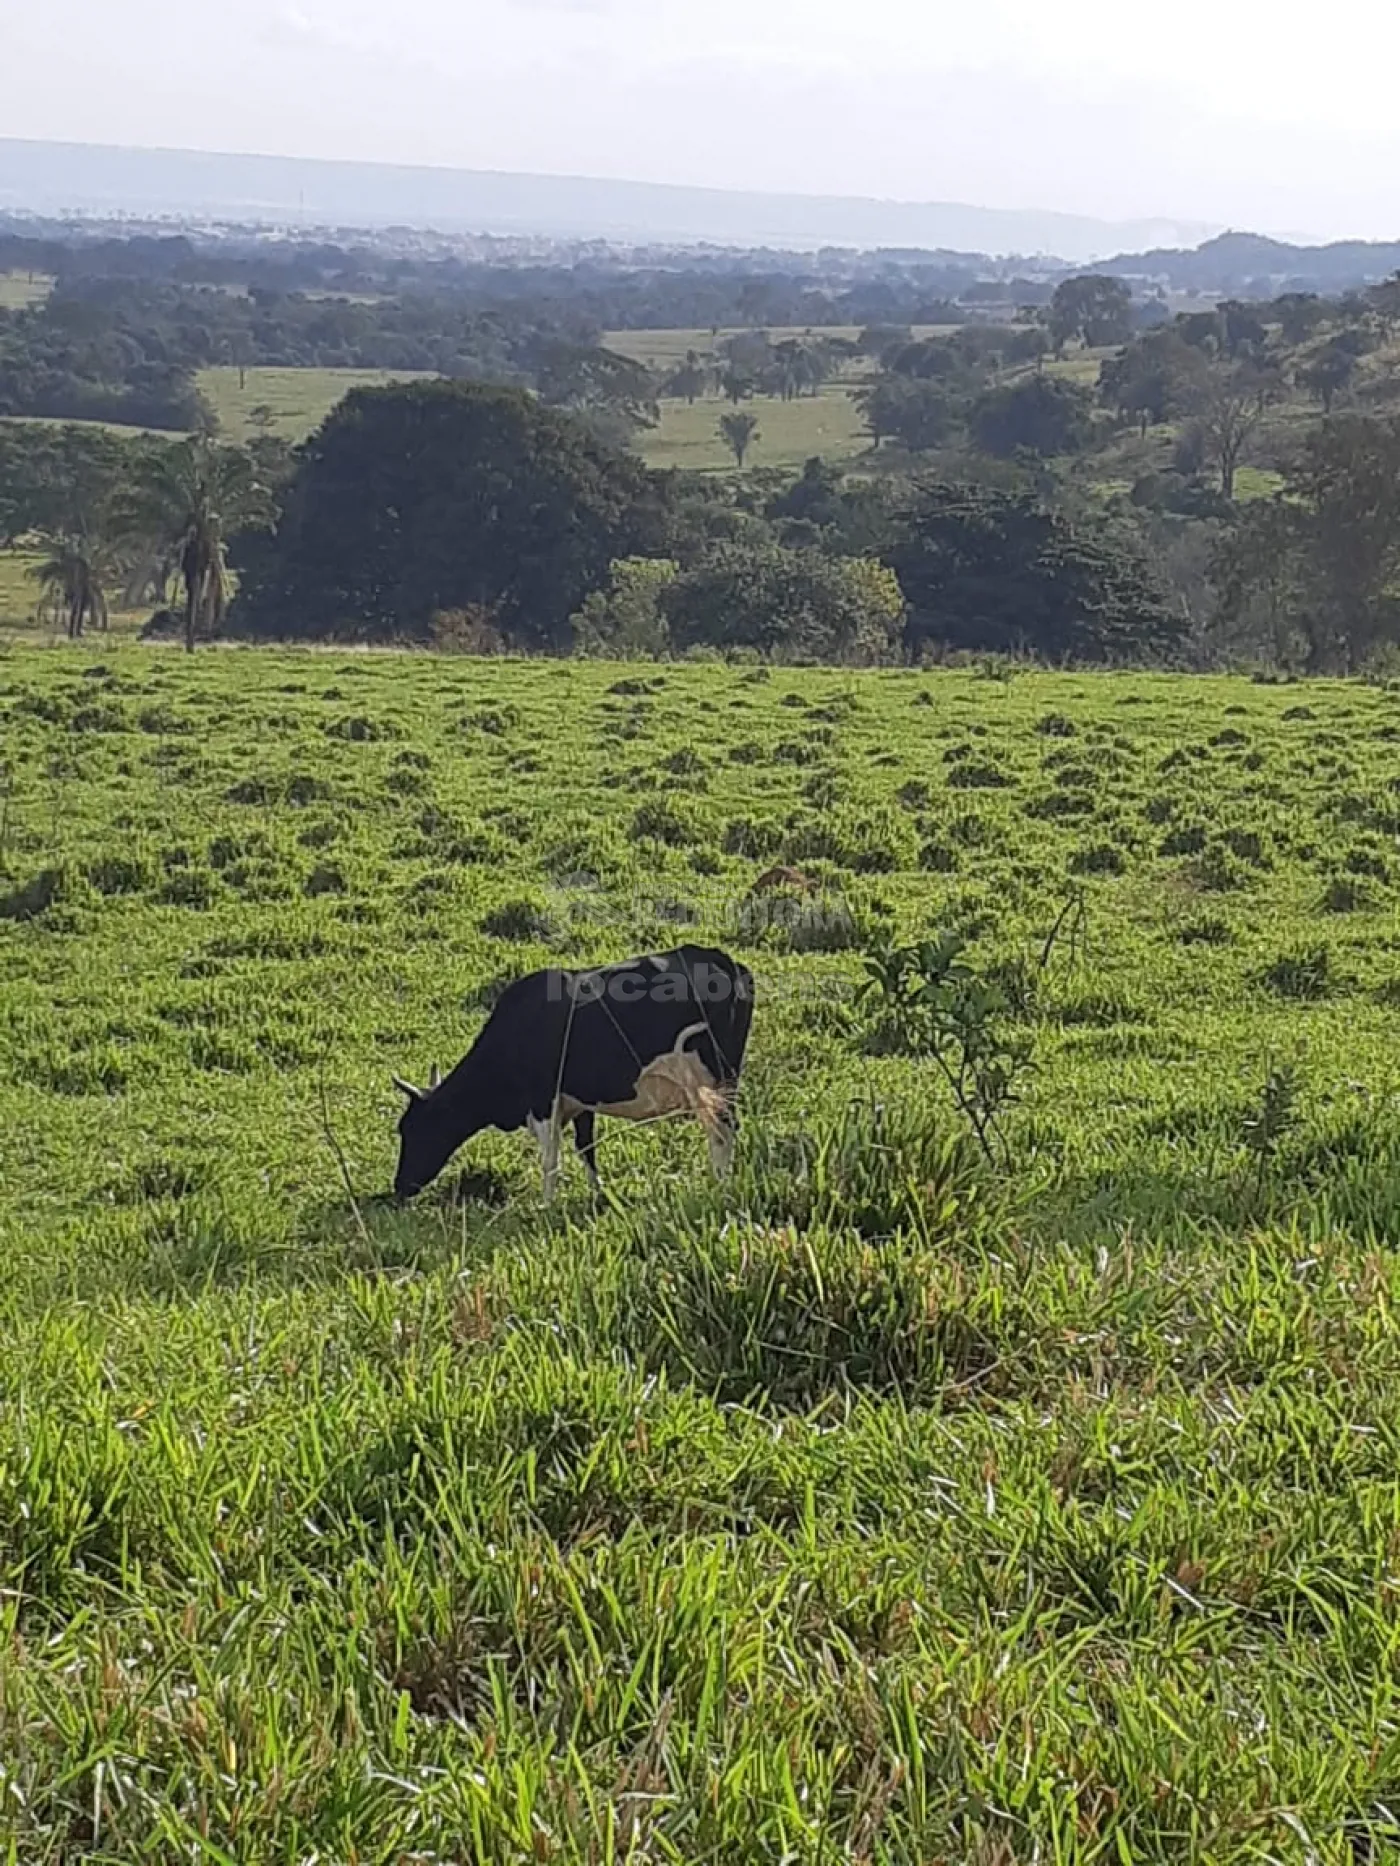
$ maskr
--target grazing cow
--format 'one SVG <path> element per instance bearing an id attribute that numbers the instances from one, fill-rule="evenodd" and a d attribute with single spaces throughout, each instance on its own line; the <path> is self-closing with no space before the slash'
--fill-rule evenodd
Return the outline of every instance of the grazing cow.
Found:
<path id="1" fill-rule="evenodd" d="M 434 1180 L 466 1140 L 489 1126 L 508 1132 L 528 1127 L 540 1147 L 546 1201 L 556 1193 L 561 1128 L 573 1121 L 577 1148 L 596 1187 L 595 1118 L 598 1113 L 640 1122 L 689 1112 L 706 1129 L 712 1165 L 719 1176 L 729 1171 L 737 1127 L 734 1103 L 752 1018 L 753 980 L 749 970 L 719 950 L 690 946 L 590 971 L 543 970 L 519 979 L 503 993 L 468 1056 L 443 1080 L 435 1068 L 426 1091 L 394 1077 L 409 1104 L 399 1124 L 400 1151 L 394 1194 L 411 1199 Z"/>

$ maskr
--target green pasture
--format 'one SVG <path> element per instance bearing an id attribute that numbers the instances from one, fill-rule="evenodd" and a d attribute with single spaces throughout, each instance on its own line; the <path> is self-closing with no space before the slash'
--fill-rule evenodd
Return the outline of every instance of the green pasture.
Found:
<path id="1" fill-rule="evenodd" d="M 760 426 L 746 457 L 746 467 L 799 467 L 815 454 L 836 462 L 850 460 L 870 449 L 870 437 L 847 387 L 831 382 L 816 395 L 785 401 L 777 397 L 757 397 L 742 403 L 739 408 L 755 416 Z M 734 457 L 720 433 L 720 419 L 734 407 L 723 398 L 708 395 L 692 404 L 673 399 L 662 400 L 660 425 L 640 432 L 635 445 L 650 467 L 705 470 L 734 469 Z"/>
<path id="2" fill-rule="evenodd" d="M 1395 914 L 1400 694 L 1384 688 L 1171 678 L 610 666 L 345 652 L 179 651 L 94 642 L 0 654 L 0 1857 L 19 1862 L 964 1862 L 1326 1862 L 1389 1859 L 1400 1842 L 1400 1272 L 1400 954 Z M 526 1137 L 486 1133 L 412 1210 L 386 1205 L 400 1104 L 388 1077 L 457 1061 L 503 982 L 547 962 L 598 962 L 688 939 L 722 943 L 753 967 L 759 990 L 735 1179 L 717 1189 L 692 1126 L 602 1124 L 600 1202 L 573 1161 L 549 1210 Z M 883 927 L 904 941 L 960 930 L 974 975 L 1002 991 L 996 1026 L 1033 1051 L 995 1171 L 974 1152 L 933 1059 L 907 1050 L 905 1013 L 851 996 Z M 817 891 L 801 918 L 753 904 L 754 881 L 775 861 L 799 865 Z"/>
<path id="3" fill-rule="evenodd" d="M 290 442 L 298 442 L 315 430 L 346 395 L 355 388 L 382 386 L 390 382 L 421 379 L 422 373 L 348 369 L 252 367 L 242 371 L 235 367 L 217 366 L 198 371 L 197 386 L 217 416 L 220 435 L 237 442 L 247 442 L 265 428 L 255 417 L 260 409 L 268 410 L 265 431 Z"/>
<path id="4" fill-rule="evenodd" d="M 41 302 L 49 295 L 53 282 L 51 278 L 41 275 L 30 276 L 27 272 L 0 272 L 0 310 L 20 310 Z"/>

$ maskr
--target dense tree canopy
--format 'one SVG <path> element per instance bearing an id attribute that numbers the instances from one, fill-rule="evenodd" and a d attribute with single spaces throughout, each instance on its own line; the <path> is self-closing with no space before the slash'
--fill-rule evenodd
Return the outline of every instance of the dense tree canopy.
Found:
<path id="1" fill-rule="evenodd" d="M 567 644 L 569 616 L 607 577 L 609 565 L 660 536 L 660 491 L 639 464 L 602 446 L 581 422 L 519 391 L 466 384 L 427 382 L 354 392 L 303 449 L 275 541 L 249 554 L 235 624 L 248 632 L 279 636 L 344 633 L 374 638 L 427 637 L 439 612 L 469 610 L 488 613 L 510 640 L 543 649 Z"/>
<path id="2" fill-rule="evenodd" d="M 1037 374 L 984 392 L 973 406 L 969 422 L 974 443 L 986 453 L 1008 459 L 1023 451 L 1046 457 L 1076 452 L 1086 444 L 1090 433 L 1090 397 L 1080 386 Z"/>
<path id="3" fill-rule="evenodd" d="M 888 660 L 898 643 L 903 623 L 903 603 L 897 582 L 885 566 L 868 559 L 838 557 L 768 544 L 758 547 L 720 546 L 692 570 L 667 584 L 660 602 L 676 649 L 745 647 L 776 659 L 872 663 Z"/>
<path id="4" fill-rule="evenodd" d="M 1101 526 L 1089 532 L 1046 508 L 1030 494 L 934 482 L 921 487 L 904 514 L 901 532 L 889 555 L 911 610 L 907 644 L 915 651 L 933 642 L 955 648 L 1027 652 L 1052 661 L 1129 662 L 1168 658 L 1180 647 L 1184 626 L 1136 552 Z"/>

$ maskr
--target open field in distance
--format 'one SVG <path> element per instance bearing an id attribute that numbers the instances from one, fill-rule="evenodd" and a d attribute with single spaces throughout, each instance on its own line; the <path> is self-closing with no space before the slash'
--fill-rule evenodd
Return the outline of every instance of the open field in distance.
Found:
<path id="1" fill-rule="evenodd" d="M 746 466 L 799 468 L 809 458 L 818 454 L 831 461 L 849 461 L 870 449 L 870 438 L 846 386 L 827 384 L 817 396 L 787 401 L 759 396 L 741 404 L 741 408 L 757 417 L 760 430 L 747 455 Z M 662 400 L 660 426 L 640 432 L 635 445 L 649 466 L 709 470 L 734 469 L 734 457 L 720 433 L 720 419 L 732 406 L 728 401 L 711 395 L 691 404 L 675 399 Z"/>
<path id="2" fill-rule="evenodd" d="M 336 405 L 354 388 L 381 386 L 387 382 L 421 379 L 422 372 L 398 372 L 346 369 L 248 367 L 241 375 L 236 367 L 217 366 L 199 371 L 196 384 L 218 417 L 220 435 L 238 442 L 250 440 L 260 429 L 253 417 L 260 408 L 268 411 L 267 431 L 290 442 L 299 442 L 316 429 Z"/>
<path id="3" fill-rule="evenodd" d="M 48 296 L 52 286 L 52 280 L 39 274 L 32 278 L 26 273 L 14 273 L 0 272 L 0 310 L 24 309 L 33 304 L 41 302 Z"/>
<path id="4" fill-rule="evenodd" d="M 831 672 L 455 660 L 387 653 L 156 650 L 99 641 L 3 654 L 0 715 L 8 772 L 0 811 L 0 1608 L 3 1855 L 26 1862 L 108 1859 L 790 1860 L 1348 1863 L 1394 1851 L 1400 1738 L 1400 1600 L 1392 1583 L 1400 1510 L 1400 1064 L 1395 923 L 1400 693 L 1379 687 L 1179 678 Z M 716 1190 L 694 1127 L 601 1125 L 602 1204 L 571 1159 L 550 1212 L 525 1137 L 483 1134 L 442 1187 L 406 1212 L 374 1201 L 394 1170 L 395 1070 L 417 1079 L 464 1052 L 501 982 L 549 961 L 591 963 L 685 939 L 726 944 L 760 981 L 736 1180 Z M 997 1172 L 977 1163 L 932 1060 L 905 1050 L 898 1015 L 849 995 L 882 925 L 908 940 L 958 928 L 1035 1060 Z M 753 906 L 754 880 L 783 859 L 817 883 L 819 908 L 795 922 Z"/>

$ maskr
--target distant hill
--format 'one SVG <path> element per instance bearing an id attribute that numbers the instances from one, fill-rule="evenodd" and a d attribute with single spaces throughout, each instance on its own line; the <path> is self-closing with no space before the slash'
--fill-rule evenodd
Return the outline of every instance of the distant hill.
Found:
<path id="1" fill-rule="evenodd" d="M 0 208 L 44 214 L 130 214 L 254 220 L 282 225 L 373 229 L 398 225 L 446 231 L 646 242 L 706 242 L 739 247 L 948 249 L 991 256 L 1044 256 L 1079 265 L 1130 247 L 1186 243 L 1215 231 L 1206 226 L 1160 222 L 1114 223 L 1066 214 L 826 196 L 746 193 L 635 182 L 0 139 Z"/>
<path id="2" fill-rule="evenodd" d="M 1176 289 L 1256 297 L 1294 290 L 1335 293 L 1377 282 L 1400 271 L 1400 242 L 1343 241 L 1322 245 L 1298 245 L 1250 233 L 1228 231 L 1189 249 L 1160 247 L 1143 252 L 1119 254 L 1103 262 L 1102 269 L 1128 277 L 1159 280 Z"/>

